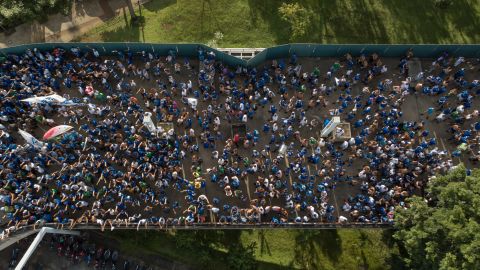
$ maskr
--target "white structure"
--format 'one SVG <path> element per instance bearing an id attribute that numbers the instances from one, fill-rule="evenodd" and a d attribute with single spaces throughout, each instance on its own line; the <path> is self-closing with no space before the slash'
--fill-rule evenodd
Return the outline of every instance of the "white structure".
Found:
<path id="1" fill-rule="evenodd" d="M 321 137 L 327 137 L 331 132 L 335 130 L 335 129 L 340 123 L 340 117 L 336 116 L 334 116 L 330 122 L 325 126 L 321 132 Z"/>
<path id="2" fill-rule="evenodd" d="M 266 48 L 217 48 L 217 50 L 228 54 L 244 60 L 248 60 L 252 58 L 257 54 L 264 50 Z"/>

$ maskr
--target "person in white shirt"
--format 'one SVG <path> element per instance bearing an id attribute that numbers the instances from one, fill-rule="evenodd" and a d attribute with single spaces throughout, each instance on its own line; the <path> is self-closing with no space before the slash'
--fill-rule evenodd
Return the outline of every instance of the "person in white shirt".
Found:
<path id="1" fill-rule="evenodd" d="M 440 122 L 441 121 L 445 120 L 446 116 L 442 111 L 436 118 L 436 120 Z"/>

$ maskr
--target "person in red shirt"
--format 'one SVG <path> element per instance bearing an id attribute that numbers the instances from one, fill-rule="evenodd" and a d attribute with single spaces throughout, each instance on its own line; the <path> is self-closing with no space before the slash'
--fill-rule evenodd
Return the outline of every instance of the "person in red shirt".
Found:
<path id="1" fill-rule="evenodd" d="M 238 148 L 238 144 L 240 141 L 240 137 L 238 133 L 234 135 L 234 137 L 233 141 Z"/>

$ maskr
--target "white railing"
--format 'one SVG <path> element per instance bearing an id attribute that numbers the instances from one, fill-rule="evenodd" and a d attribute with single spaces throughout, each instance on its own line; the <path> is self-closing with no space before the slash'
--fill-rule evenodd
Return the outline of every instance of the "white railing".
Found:
<path id="1" fill-rule="evenodd" d="M 266 48 L 217 48 L 217 50 L 228 54 L 244 60 L 248 60 L 252 58 L 257 54 L 263 51 Z"/>

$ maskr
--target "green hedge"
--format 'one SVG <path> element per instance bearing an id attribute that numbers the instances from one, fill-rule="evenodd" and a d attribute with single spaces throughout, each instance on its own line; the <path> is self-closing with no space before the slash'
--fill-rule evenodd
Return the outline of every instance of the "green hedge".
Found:
<path id="1" fill-rule="evenodd" d="M 61 13 L 67 16 L 70 12 L 72 0 L 0 0 L 0 25 L 7 30 L 23 23 L 30 22 L 36 20 L 40 22 L 45 22 L 48 15 L 53 14 Z"/>

